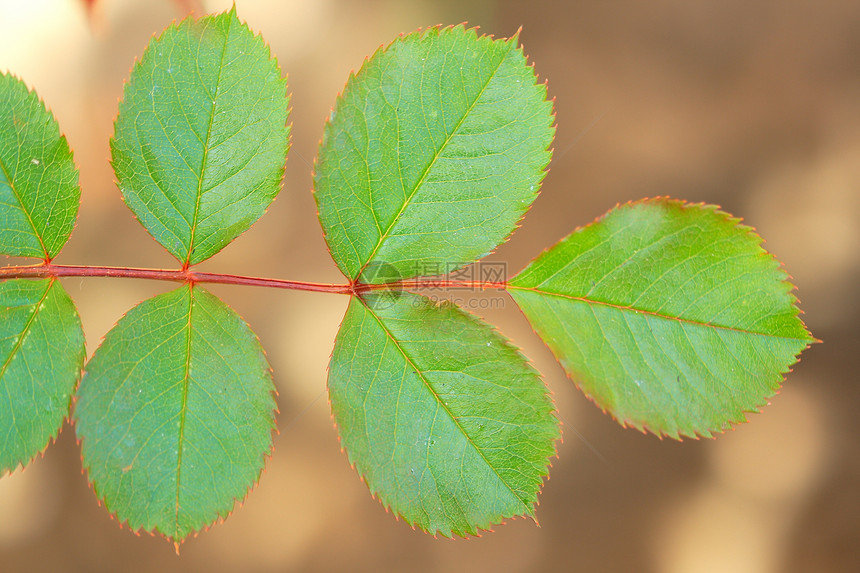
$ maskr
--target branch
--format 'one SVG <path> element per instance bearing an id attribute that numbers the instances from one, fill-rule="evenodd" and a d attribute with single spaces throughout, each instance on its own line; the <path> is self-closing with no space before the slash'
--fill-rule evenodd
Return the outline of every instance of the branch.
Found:
<path id="1" fill-rule="evenodd" d="M 130 278 L 179 282 L 224 284 L 276 288 L 291 290 L 340 294 L 359 294 L 367 291 L 396 288 L 411 289 L 434 288 L 462 288 L 475 290 L 498 289 L 504 290 L 507 286 L 505 282 L 484 282 L 451 280 L 445 277 L 410 279 L 381 284 L 354 283 L 344 284 L 315 283 L 289 280 L 216 273 L 198 272 L 189 268 L 176 270 L 102 266 L 57 265 L 49 263 L 35 265 L 0 267 L 0 280 L 19 278 L 101 277 Z"/>

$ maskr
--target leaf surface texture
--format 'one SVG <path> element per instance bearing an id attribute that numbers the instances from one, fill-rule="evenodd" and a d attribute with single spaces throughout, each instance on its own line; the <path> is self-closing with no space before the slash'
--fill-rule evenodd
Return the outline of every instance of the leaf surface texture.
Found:
<path id="1" fill-rule="evenodd" d="M 459 26 L 412 33 L 376 52 L 347 83 L 326 124 L 315 174 L 315 196 L 324 233 L 334 261 L 349 279 L 369 282 L 443 273 L 485 256 L 505 240 L 534 200 L 550 157 L 549 146 L 554 135 L 552 106 L 517 43 L 519 39 L 495 40 Z M 378 271 L 380 264 L 389 270 L 381 277 Z"/>
<path id="2" fill-rule="evenodd" d="M 125 201 L 149 233 L 181 262 L 192 265 L 209 258 L 246 230 L 263 214 L 279 190 L 289 143 L 287 84 L 263 40 L 251 32 L 232 11 L 195 20 L 189 17 L 152 40 L 139 63 L 135 65 L 123 95 L 111 145 L 113 167 Z"/>
<path id="3" fill-rule="evenodd" d="M 58 281 L 51 279 L 36 280 L 12 279 L 0 282 L 0 475 L 26 464 L 45 448 L 51 439 L 56 437 L 63 422 L 69 413 L 72 394 L 79 379 L 85 356 L 84 338 L 78 313 L 72 301 Z"/>
<path id="4" fill-rule="evenodd" d="M 271 445 L 275 405 L 270 370 L 256 336 L 235 312 L 202 288 L 185 286 L 150 299 L 136 306 L 111 330 L 89 363 L 79 389 L 75 416 L 84 464 L 95 491 L 107 508 L 132 529 L 154 530 L 176 541 L 227 516 L 237 500 L 241 500 L 258 478 Z"/>
<path id="5" fill-rule="evenodd" d="M 374 495 L 409 523 L 446 536 L 475 534 L 510 517 L 533 513 L 539 490 L 559 433 L 553 406 L 541 379 L 511 344 L 479 319 L 448 303 L 438 306 L 425 297 L 401 292 L 398 296 L 370 294 L 352 298 L 334 347 L 329 376 L 330 400 L 344 449 Z"/>
<path id="6" fill-rule="evenodd" d="M 729 216 L 708 205 L 693 205 L 666 199 L 653 199 L 618 207 L 593 224 L 576 231 L 537 258 L 510 283 L 510 293 L 533 326 L 583 392 L 624 424 L 671 436 L 709 436 L 745 419 L 744 412 L 757 411 L 776 391 L 797 355 L 813 341 L 799 318 L 790 282 L 777 261 L 760 247 L 761 238 Z"/>
<path id="7" fill-rule="evenodd" d="M 77 169 L 67 142 L 51 112 L 47 110 L 35 92 L 29 91 L 24 83 L 10 74 L 0 72 L 0 254 L 13 256 L 32 257 L 49 260 L 58 254 L 70 236 L 76 220 L 80 197 Z"/>

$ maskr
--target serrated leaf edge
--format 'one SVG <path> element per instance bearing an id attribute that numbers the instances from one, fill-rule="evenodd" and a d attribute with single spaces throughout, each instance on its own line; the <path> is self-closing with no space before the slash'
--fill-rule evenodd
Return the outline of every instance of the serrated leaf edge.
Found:
<path id="1" fill-rule="evenodd" d="M 549 401 L 551 408 L 550 413 L 556 421 L 557 434 L 553 441 L 553 452 L 545 458 L 545 468 L 539 476 L 541 483 L 536 492 L 535 501 L 528 503 L 524 502 L 514 493 L 526 511 L 520 514 L 505 517 L 497 522 L 488 522 L 484 524 L 474 524 L 473 531 L 457 531 L 452 528 L 450 536 L 439 529 L 431 531 L 414 522 L 392 509 L 391 505 L 381 493 L 372 489 L 343 443 L 339 427 L 335 419 L 330 393 L 326 391 L 332 424 L 342 453 L 346 454 L 349 465 L 358 475 L 362 483 L 367 487 L 372 498 L 379 502 L 387 513 L 391 513 L 398 521 L 402 521 L 415 530 L 419 529 L 435 538 L 456 539 L 467 540 L 474 537 L 480 538 L 484 532 L 494 532 L 493 527 L 504 525 L 510 520 L 529 517 L 538 525 L 536 510 L 540 503 L 540 496 L 544 486 L 550 479 L 549 471 L 552 467 L 552 461 L 559 458 L 557 444 L 563 442 L 562 427 L 553 393 L 545 383 L 541 374 L 534 366 L 532 361 L 522 353 L 520 348 L 504 335 L 493 325 L 486 322 L 476 315 L 446 299 L 442 304 L 450 304 L 459 310 L 472 322 L 488 329 L 502 341 L 503 345 L 513 351 L 522 361 L 526 368 L 540 380 L 544 387 L 544 395 Z M 331 368 L 332 349 L 326 371 L 328 378 Z M 339 332 L 348 313 L 348 307 L 338 327 Z M 409 293 L 424 296 L 419 293 L 406 289 Z M 420 375 L 417 369 L 409 362 L 410 366 Z M 361 304 L 370 310 L 362 299 Z M 350 298 L 355 297 L 362 298 L 353 294 Z M 374 319 L 380 320 L 374 313 Z"/>
<path id="2" fill-rule="evenodd" d="M 60 424 L 56 429 L 48 438 L 44 446 L 27 460 L 20 460 L 16 466 L 8 468 L 0 468 L 0 479 L 13 474 L 18 470 L 25 471 L 36 458 L 44 458 L 47 449 L 53 445 L 58 440 L 63 428 L 68 421 L 71 425 L 71 410 L 76 397 L 77 389 L 81 379 L 83 371 L 83 366 L 86 359 L 85 345 L 83 351 L 79 352 L 79 362 L 75 382 L 69 397 L 68 403 L 64 410 L 64 415 Z M 65 292 L 73 306 L 77 325 L 83 331 L 79 312 L 73 299 Z M 53 278 L 39 304 L 44 301 L 48 293 L 54 286 L 58 279 Z M 40 309 L 37 309 L 34 313 L 33 321 Z"/>
<path id="3" fill-rule="evenodd" d="M 23 78 L 10 71 L 0 71 L 0 75 L 6 75 L 24 86 L 29 96 L 34 96 L 37 101 L 48 114 L 57 128 L 60 142 L 64 145 L 69 154 L 69 159 L 73 167 L 74 179 L 73 185 L 77 190 L 72 226 L 63 243 L 52 256 L 44 244 L 43 238 L 36 229 L 29 212 L 25 211 L 29 222 L 30 222 L 42 248 L 44 256 L 41 260 L 46 264 L 50 264 L 57 257 L 68 242 L 77 225 L 81 194 L 80 181 L 80 171 L 74 158 L 74 151 L 60 125 L 53 111 L 39 94 L 36 89 L 31 87 Z M 40 258 L 25 255 L 21 255 L 22 258 Z M 17 191 L 11 187 L 17 198 Z M 10 186 L 14 185 L 10 178 Z M 1 164 L 0 169 L 4 169 Z"/>
<path id="4" fill-rule="evenodd" d="M 260 32 L 254 31 L 246 21 L 239 18 L 234 3 L 231 9 L 222 12 L 196 17 L 192 12 L 180 20 L 173 19 L 169 25 L 159 32 L 152 34 L 141 56 L 136 56 L 122 85 L 122 96 L 118 98 L 118 104 L 122 105 L 126 87 L 130 82 L 130 77 L 142 64 L 143 57 L 155 43 L 161 41 L 165 34 L 173 30 L 177 30 L 188 22 L 195 21 L 208 17 L 212 18 L 225 14 L 232 14 L 264 47 L 268 56 L 268 61 L 273 62 L 280 73 L 283 81 L 287 112 L 286 116 L 287 140 L 284 154 L 286 158 L 292 146 L 292 126 L 290 119 L 292 112 L 292 95 L 289 91 L 289 75 L 284 72 L 277 57 L 272 52 L 271 47 Z M 267 214 L 271 205 L 280 195 L 286 170 L 286 161 L 281 165 L 278 178 L 280 188 L 263 211 L 258 219 L 226 244 L 218 251 L 205 259 L 189 264 L 180 260 L 162 245 L 152 233 L 140 220 L 136 213 L 127 204 L 124 193 L 120 192 L 120 199 L 126 206 L 133 219 L 146 231 L 159 247 L 167 251 L 169 255 L 188 268 L 204 262 L 215 256 L 237 239 L 249 231 L 261 218 Z M 109 139 L 109 147 L 111 151 L 111 157 L 109 163 L 114 174 L 114 183 L 118 189 L 122 189 L 116 177 L 116 169 L 112 155 L 115 141 L 116 126 L 120 113 L 119 108 L 112 124 L 114 134 Z"/>
<path id="5" fill-rule="evenodd" d="M 278 435 L 277 418 L 280 412 L 277 402 L 279 394 L 274 383 L 273 368 L 266 357 L 267 372 L 272 388 L 271 395 L 273 399 L 272 422 L 270 447 L 263 455 L 261 467 L 255 480 L 250 484 L 241 498 L 234 498 L 232 506 L 226 511 L 217 515 L 211 522 L 191 531 L 184 538 L 176 539 L 160 531 L 155 527 L 148 529 L 142 526 L 135 528 L 128 523 L 128 519 L 121 519 L 116 511 L 112 509 L 106 499 L 98 493 L 96 486 L 90 476 L 90 467 L 85 461 L 83 455 L 83 438 L 78 434 L 76 426 L 77 418 L 75 411 L 78 399 L 77 388 L 72 398 L 72 413 L 66 418 L 75 433 L 76 443 L 80 452 L 81 473 L 86 476 L 86 481 L 99 507 L 103 507 L 108 513 L 111 520 L 116 522 L 120 529 L 126 529 L 138 537 L 143 532 L 155 537 L 160 537 L 173 545 L 178 556 L 181 545 L 190 537 L 197 538 L 200 533 L 204 533 L 214 527 L 223 523 L 239 508 L 243 507 L 248 497 L 258 485 L 274 453 L 275 442 L 274 437 Z M 267 354 L 256 333 L 250 328 L 250 324 L 231 306 L 215 295 L 210 293 L 237 315 L 247 326 L 263 355 Z M 147 297 L 136 304 L 124 313 L 101 338 L 99 348 L 108 335 L 128 314 L 142 303 L 155 297 Z M 87 359 L 77 383 L 80 383 L 89 361 Z M 173 290 L 188 287 L 195 288 L 194 284 L 190 282 L 182 285 Z"/>
<path id="6" fill-rule="evenodd" d="M 657 196 L 617 204 L 613 208 L 596 218 L 590 223 L 576 227 L 574 231 L 544 249 L 525 266 L 523 270 L 539 257 L 584 228 L 602 222 L 606 217 L 619 208 L 650 203 L 663 203 L 676 205 L 684 209 L 696 208 L 709 210 L 757 242 L 763 256 L 771 259 L 783 276 L 779 283 L 790 288 L 786 291 L 792 302 L 793 316 L 798 319 L 809 337 L 808 344 L 795 355 L 795 360 L 787 364 L 785 370 L 778 372 L 783 379 L 772 388 L 772 393 L 767 394 L 751 408 L 742 410 L 740 418 L 729 418 L 721 428 L 710 428 L 695 431 L 692 435 L 684 431 L 669 432 L 655 429 L 646 424 L 619 418 L 611 411 L 599 404 L 593 396 L 580 386 L 573 373 L 569 372 L 563 367 L 553 347 L 539 334 L 518 304 L 516 306 L 534 333 L 548 348 L 565 374 L 586 397 L 605 414 L 609 415 L 624 428 L 634 428 L 645 434 L 649 432 L 659 438 L 668 437 L 680 442 L 685 438 L 698 439 L 703 437 L 713 439 L 729 430 L 734 430 L 737 425 L 748 422 L 746 414 L 761 413 L 764 407 L 770 404 L 770 399 L 779 393 L 787 375 L 800 360 L 800 354 L 812 344 L 822 342 L 812 336 L 800 316 L 803 312 L 798 306 L 799 300 L 794 293 L 797 287 L 790 280 L 790 275 L 785 271 L 783 263 L 763 247 L 764 241 L 753 227 L 741 223 L 743 219 L 722 211 L 718 205 L 701 202 L 693 203 L 664 196 Z M 522 271 L 522 270 L 506 285 L 509 290 L 518 288 L 510 284 Z M 795 340 L 803 340 L 790 337 L 780 337 Z M 519 290 L 534 290 L 526 287 Z"/>
<path id="7" fill-rule="evenodd" d="M 401 33 L 388 43 L 380 45 L 371 55 L 365 57 L 357 70 L 350 70 L 344 86 L 338 93 L 324 123 L 323 135 L 318 144 L 318 151 L 312 166 L 312 193 L 315 203 L 317 219 L 320 223 L 327 252 L 334 261 L 333 254 L 327 238 L 327 234 L 320 219 L 319 200 L 317 196 L 316 183 L 318 179 L 318 163 L 326 131 L 330 125 L 333 112 L 343 100 L 343 94 L 346 88 L 365 67 L 370 60 L 385 52 L 395 44 L 411 36 L 424 36 L 433 31 L 439 33 L 448 32 L 460 28 L 466 33 L 471 32 L 479 40 L 486 38 L 492 41 L 501 41 L 513 44 L 511 50 L 517 50 L 523 57 L 527 66 L 532 69 L 535 88 L 543 85 L 545 101 L 550 103 L 552 122 L 550 126 L 553 142 L 557 128 L 557 114 L 555 108 L 556 97 L 548 98 L 548 82 L 545 78 L 541 85 L 540 77 L 535 68 L 535 64 L 524 51 L 524 46 L 518 42 L 522 26 L 509 38 L 501 38 L 497 40 L 493 34 L 478 35 L 479 26 L 468 27 L 466 21 L 459 24 L 445 26 L 439 24 L 425 28 L 420 27 L 410 33 Z M 548 148 L 549 157 L 540 170 L 541 174 L 535 185 L 534 196 L 518 219 L 509 233 L 492 249 L 467 264 L 471 264 L 495 253 L 497 249 L 506 243 L 520 227 L 523 220 L 540 194 L 543 182 L 548 174 L 555 147 Z M 370 260 L 362 266 L 354 279 L 343 273 L 352 285 L 366 284 L 360 281 L 361 271 L 369 264 Z"/>

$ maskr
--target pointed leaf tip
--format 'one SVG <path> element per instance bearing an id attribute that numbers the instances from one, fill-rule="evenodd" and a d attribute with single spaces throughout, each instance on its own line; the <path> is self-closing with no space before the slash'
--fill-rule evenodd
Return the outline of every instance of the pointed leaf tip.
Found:
<path id="1" fill-rule="evenodd" d="M 275 405 L 270 370 L 256 336 L 233 310 L 202 288 L 185 286 L 147 300 L 130 311 L 108 334 L 88 365 L 80 386 L 75 413 L 76 429 L 82 448 L 82 458 L 94 490 L 107 509 L 133 530 L 157 531 L 175 543 L 227 516 L 235 505 L 258 480 L 271 447 Z"/>
<path id="2" fill-rule="evenodd" d="M 553 405 L 540 378 L 516 349 L 486 324 L 453 305 L 438 306 L 425 297 L 406 293 L 394 295 L 371 293 L 351 301 L 334 346 L 329 373 L 330 402 L 343 448 L 375 497 L 413 527 L 448 537 L 474 535 L 515 515 L 534 515 L 534 508 L 559 431 Z"/>
<path id="3" fill-rule="evenodd" d="M 30 91 L 24 83 L 13 75 L 0 72 L 0 255 L 41 258 L 48 261 L 55 258 L 67 241 L 74 227 L 80 199 L 79 176 L 72 152 L 54 117 L 34 91 Z"/>
<path id="4" fill-rule="evenodd" d="M 791 283 L 778 262 L 761 248 L 761 238 L 713 205 L 692 205 L 662 197 L 619 206 L 594 223 L 576 231 L 542 254 L 510 282 L 510 292 L 532 325 L 574 381 L 598 405 L 625 425 L 675 438 L 713 435 L 745 419 L 745 412 L 757 411 L 776 391 L 799 353 L 814 340 L 799 318 Z"/>
<path id="5" fill-rule="evenodd" d="M 148 232 L 181 262 L 192 266 L 214 255 L 261 217 L 280 189 L 289 139 L 287 86 L 265 42 L 237 18 L 235 7 L 226 13 L 197 19 L 189 17 L 153 39 L 134 69 L 124 91 L 111 143 L 112 163 L 125 202 Z"/>
<path id="6" fill-rule="evenodd" d="M 487 255 L 508 237 L 536 197 L 550 154 L 548 150 L 554 134 L 552 108 L 543 85 L 538 85 L 533 71 L 513 40 L 493 40 L 461 25 L 447 28 L 435 27 L 400 37 L 366 61 L 358 73 L 350 78 L 327 123 L 315 171 L 314 188 L 321 222 L 332 257 L 346 277 L 361 282 L 378 282 L 374 269 L 386 266 L 404 278 L 453 270 Z"/>

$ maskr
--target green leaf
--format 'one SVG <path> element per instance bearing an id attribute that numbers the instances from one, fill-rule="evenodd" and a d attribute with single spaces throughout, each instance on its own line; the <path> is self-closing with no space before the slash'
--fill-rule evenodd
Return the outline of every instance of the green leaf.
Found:
<path id="1" fill-rule="evenodd" d="M 0 72 L 0 254 L 13 256 L 32 257 L 51 260 L 58 254 L 70 236 L 75 223 L 79 202 L 78 172 L 67 142 L 51 112 L 47 110 L 35 92 L 29 91 L 23 82 L 11 75 Z"/>
<path id="2" fill-rule="evenodd" d="M 151 235 L 181 262 L 192 265 L 211 257 L 248 228 L 263 214 L 279 190 L 289 143 L 287 84 L 263 40 L 248 29 L 233 11 L 197 20 L 190 18 L 168 28 L 160 37 L 152 40 L 125 87 L 111 145 L 113 166 L 125 201 Z"/>
<path id="3" fill-rule="evenodd" d="M 25 465 L 47 446 L 50 440 L 56 437 L 64 420 L 68 416 L 72 396 L 80 375 L 85 356 L 84 337 L 79 317 L 72 301 L 56 279 L 33 280 L 14 279 L 0 282 L 0 475 L 21 465 Z"/>
<path id="4" fill-rule="evenodd" d="M 371 293 L 352 299 L 338 335 L 331 360 L 328 386 L 333 413 L 344 449 L 373 494 L 408 523 L 444 536 L 475 534 L 507 518 L 525 514 L 531 515 L 559 433 L 553 405 L 538 375 L 510 343 L 477 318 L 448 303 L 438 306 L 424 297 L 406 293 L 395 296 Z"/>
<path id="5" fill-rule="evenodd" d="M 509 40 L 495 40 L 459 26 L 452 28 L 433 28 L 397 39 L 385 49 L 378 50 L 347 83 L 326 124 L 315 176 L 315 196 L 324 233 L 334 260 L 348 278 L 365 282 L 382 282 L 375 272 L 366 272 L 374 264 L 390 265 L 397 276 L 405 277 L 443 273 L 483 257 L 505 240 L 535 198 L 551 153 L 547 150 L 554 136 L 552 103 L 546 100 L 546 85 L 539 85 L 515 37 Z"/>
<path id="6" fill-rule="evenodd" d="M 617 207 L 598 221 L 571 234 L 536 259 L 509 284 L 511 294 L 533 326 L 581 389 L 623 424 L 673 437 L 711 435 L 745 419 L 745 412 L 756 411 L 775 393 L 796 356 L 813 341 L 799 318 L 791 285 L 777 261 L 760 247 L 761 239 L 733 218 L 709 205 L 692 205 L 660 198 Z"/>
<path id="7" fill-rule="evenodd" d="M 95 492 L 109 510 L 132 529 L 155 530 L 176 541 L 228 515 L 237 499 L 242 499 L 259 477 L 271 445 L 275 405 L 270 370 L 258 341 L 245 322 L 219 299 L 199 287 L 185 286 L 148 300 L 135 307 L 111 330 L 89 363 L 79 389 L 75 413 L 77 434 L 82 443 L 82 458 Z"/>

